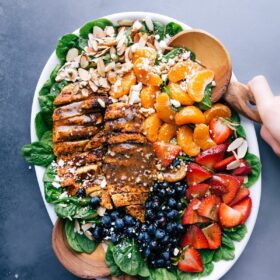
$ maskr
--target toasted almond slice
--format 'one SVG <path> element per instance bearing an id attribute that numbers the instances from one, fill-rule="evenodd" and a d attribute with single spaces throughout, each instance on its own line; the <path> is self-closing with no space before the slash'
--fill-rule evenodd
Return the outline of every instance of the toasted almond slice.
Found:
<path id="1" fill-rule="evenodd" d="M 100 75 L 100 76 L 105 77 L 105 66 L 104 62 L 102 58 L 98 58 L 97 63 L 97 70 Z"/>
<path id="2" fill-rule="evenodd" d="M 132 26 L 133 25 L 133 21 L 132 20 L 128 20 L 124 19 L 125 20 L 120 20 L 118 21 L 118 25 L 123 26 Z"/>
<path id="3" fill-rule="evenodd" d="M 88 67 L 89 63 L 88 58 L 86 55 L 82 55 L 80 61 L 80 65 L 83 69 L 84 68 Z"/>
<path id="4" fill-rule="evenodd" d="M 93 224 L 94 223 L 85 223 L 87 224 L 83 224 L 82 223 L 81 228 L 83 231 L 84 232 L 85 232 L 91 228 Z"/>
<path id="5" fill-rule="evenodd" d="M 82 68 L 79 68 L 78 71 L 79 75 L 81 79 L 81 80 L 85 81 L 89 81 L 91 77 L 91 76 L 88 71 Z"/>
<path id="6" fill-rule="evenodd" d="M 104 30 L 107 36 L 112 37 L 116 36 L 115 35 L 115 31 L 113 27 L 114 26 L 106 26 L 105 30 Z"/>
<path id="7" fill-rule="evenodd" d="M 154 26 L 152 21 L 150 17 L 146 16 L 148 17 L 144 17 L 146 18 L 144 19 L 146 24 L 149 31 L 153 31 L 154 30 Z"/>
<path id="8" fill-rule="evenodd" d="M 106 212 L 106 208 L 102 207 L 98 207 L 97 210 L 97 214 L 100 216 L 104 216 L 105 212 Z"/>
<path id="9" fill-rule="evenodd" d="M 80 233 L 81 232 L 81 228 L 79 223 L 77 219 L 75 219 L 74 226 L 74 230 L 75 232 Z"/>
<path id="10" fill-rule="evenodd" d="M 79 54 L 79 52 L 77 48 L 72 48 L 68 50 L 66 57 L 66 61 L 69 62 L 74 61 L 74 60 Z"/>
<path id="11" fill-rule="evenodd" d="M 237 138 L 228 146 L 227 150 L 228 152 L 233 151 L 240 147 L 241 146 L 245 139 L 240 137 L 238 138 Z"/>
<path id="12" fill-rule="evenodd" d="M 102 38 L 106 36 L 106 35 L 102 28 L 98 27 L 99 26 L 94 26 L 93 31 L 93 33 L 94 37 L 98 38 Z"/>
<path id="13" fill-rule="evenodd" d="M 88 239 L 93 240 L 94 240 L 94 239 L 90 231 L 85 231 L 84 234 Z"/>
<path id="14" fill-rule="evenodd" d="M 246 155 L 248 148 L 248 143 L 244 138 L 243 144 L 242 142 L 241 146 L 238 147 L 237 151 L 237 155 L 239 159 L 245 158 L 243 157 Z"/>
<path id="15" fill-rule="evenodd" d="M 241 162 L 237 159 L 237 160 L 234 161 L 228 164 L 226 168 L 228 170 L 232 170 L 237 168 L 240 167 Z"/>

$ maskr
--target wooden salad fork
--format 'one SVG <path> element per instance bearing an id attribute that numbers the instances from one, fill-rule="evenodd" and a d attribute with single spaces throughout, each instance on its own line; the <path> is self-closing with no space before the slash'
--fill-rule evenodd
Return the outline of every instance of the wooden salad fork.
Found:
<path id="1" fill-rule="evenodd" d="M 253 121 L 261 123 L 261 119 L 257 109 L 253 106 L 255 102 L 252 92 L 249 90 L 248 86 L 231 79 L 232 73 L 232 65 L 230 56 L 227 50 L 220 41 L 208 32 L 198 29 L 190 29 L 181 32 L 172 37 L 169 43 L 169 46 L 174 47 L 182 47 L 187 48 L 195 53 L 197 60 L 204 66 L 214 72 L 216 85 L 213 89 L 211 101 L 216 102 L 222 98 L 238 112 Z"/>

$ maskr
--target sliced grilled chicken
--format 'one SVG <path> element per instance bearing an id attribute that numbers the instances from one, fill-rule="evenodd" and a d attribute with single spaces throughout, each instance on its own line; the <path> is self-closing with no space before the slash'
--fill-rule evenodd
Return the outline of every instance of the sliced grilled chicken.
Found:
<path id="1" fill-rule="evenodd" d="M 149 192 L 149 188 L 142 185 L 138 186 L 138 185 L 131 186 L 133 185 L 119 185 L 111 184 L 113 185 L 108 185 L 108 190 L 111 195 L 121 193 L 145 193 Z"/>
<path id="2" fill-rule="evenodd" d="M 104 131 L 101 131 L 99 132 L 92 137 L 90 141 L 89 141 L 85 147 L 85 151 L 98 148 L 98 147 L 102 147 L 105 143 L 107 139 L 106 135 L 105 135 Z"/>
<path id="3" fill-rule="evenodd" d="M 68 155 L 73 153 L 82 152 L 87 144 L 88 144 L 89 140 L 87 139 L 88 140 L 73 141 L 69 141 L 57 143 L 54 143 L 53 147 L 54 153 L 57 157 L 61 156 L 62 155 Z"/>
<path id="4" fill-rule="evenodd" d="M 143 120 L 141 119 L 136 119 L 132 121 L 128 121 L 124 118 L 119 118 L 119 119 L 107 121 L 105 124 L 104 130 L 107 131 L 119 132 L 124 133 L 142 133 L 143 131 L 142 127 L 143 125 Z"/>
<path id="5" fill-rule="evenodd" d="M 72 83 L 67 85 L 66 85 L 61 91 L 59 95 L 55 98 L 54 103 L 56 105 L 63 105 L 74 102 L 84 100 L 94 95 L 91 89 L 85 88 L 81 88 L 80 84 L 78 83 Z"/>
<path id="6" fill-rule="evenodd" d="M 109 138 L 108 140 L 108 144 L 116 144 L 128 142 L 138 143 L 143 144 L 143 143 L 147 143 L 147 141 L 146 137 L 140 134 L 134 133 L 112 133 Z"/>
<path id="7" fill-rule="evenodd" d="M 111 209 L 113 208 L 112 204 L 111 197 L 107 190 L 100 190 L 90 193 L 90 196 L 99 196 L 101 199 L 101 201 L 100 205 L 105 208 L 107 209 Z"/>
<path id="8" fill-rule="evenodd" d="M 110 105 L 109 105 L 107 109 L 106 110 L 104 119 L 107 121 L 108 120 L 114 120 L 120 118 L 124 118 L 128 121 L 132 121 L 133 120 L 137 117 L 139 116 L 139 114 L 134 106 L 128 104 L 122 103 L 114 103 Z"/>
<path id="9" fill-rule="evenodd" d="M 55 126 L 76 125 L 85 125 L 83 126 L 92 125 L 98 125 L 102 123 L 103 121 L 103 117 L 101 113 L 91 113 L 91 114 L 76 116 L 65 119 L 60 120 L 55 122 Z"/>
<path id="10" fill-rule="evenodd" d="M 149 157 L 153 156 L 153 150 L 151 145 L 147 143 L 147 144 L 128 143 L 122 143 L 120 144 L 112 145 L 111 144 L 107 154 L 119 154 L 126 155 L 137 154 L 141 153 L 142 155 L 146 157 L 149 156 Z"/>
<path id="11" fill-rule="evenodd" d="M 115 194 L 111 196 L 113 202 L 115 206 L 116 207 L 120 207 L 132 205 L 143 205 L 147 199 L 148 197 L 148 193 L 118 193 L 120 194 Z"/>
<path id="12" fill-rule="evenodd" d="M 82 126 L 77 126 L 54 126 L 53 131 L 53 141 L 54 143 L 59 142 L 73 140 L 89 138 L 93 136 L 98 132 L 99 128 L 96 126 L 86 126 L 88 127 Z"/>
<path id="13" fill-rule="evenodd" d="M 143 223 L 145 220 L 145 209 L 144 205 L 128 205 L 130 206 L 126 206 L 125 208 L 128 214 L 129 214 L 137 219 L 138 219 Z"/>

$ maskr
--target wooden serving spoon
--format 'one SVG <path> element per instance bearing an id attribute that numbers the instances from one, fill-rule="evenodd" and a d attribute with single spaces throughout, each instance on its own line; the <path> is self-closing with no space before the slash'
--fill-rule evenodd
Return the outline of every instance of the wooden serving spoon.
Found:
<path id="1" fill-rule="evenodd" d="M 207 32 L 199 29 L 191 29 L 180 32 L 169 41 L 169 46 L 174 47 L 182 47 L 187 48 L 195 53 L 197 60 L 204 66 L 214 72 L 216 85 L 213 90 L 212 95 L 212 101 L 216 102 L 223 97 L 237 112 L 254 121 L 261 123 L 261 119 L 258 111 L 251 106 L 256 103 L 255 102 L 253 95 L 247 86 L 231 79 L 232 73 L 232 65 L 230 56 L 227 50 L 219 40 Z"/>
<path id="2" fill-rule="evenodd" d="M 64 222 L 62 219 L 58 219 L 55 224 L 53 229 L 52 236 L 52 246 L 56 256 L 63 266 L 69 271 L 75 275 L 81 278 L 86 279 L 92 279 L 102 277 L 108 277 L 112 280 L 135 280 L 135 278 L 127 275 L 122 275 L 119 277 L 110 277 L 110 271 L 105 261 L 105 252 L 103 246 L 100 244 L 92 254 L 80 253 L 75 252 L 69 247 L 65 233 L 64 228 Z"/>

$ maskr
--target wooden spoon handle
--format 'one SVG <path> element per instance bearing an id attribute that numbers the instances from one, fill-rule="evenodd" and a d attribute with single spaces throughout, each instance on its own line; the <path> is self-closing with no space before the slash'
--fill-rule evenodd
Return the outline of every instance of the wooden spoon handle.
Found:
<path id="1" fill-rule="evenodd" d="M 252 104 L 255 105 L 255 100 L 253 94 L 246 85 L 243 84 L 235 81 L 231 81 L 226 92 L 223 97 L 231 107 L 237 111 L 237 112 L 251 120 L 260 123 L 262 123 L 259 113 L 257 110 L 257 108 L 252 106 Z"/>

